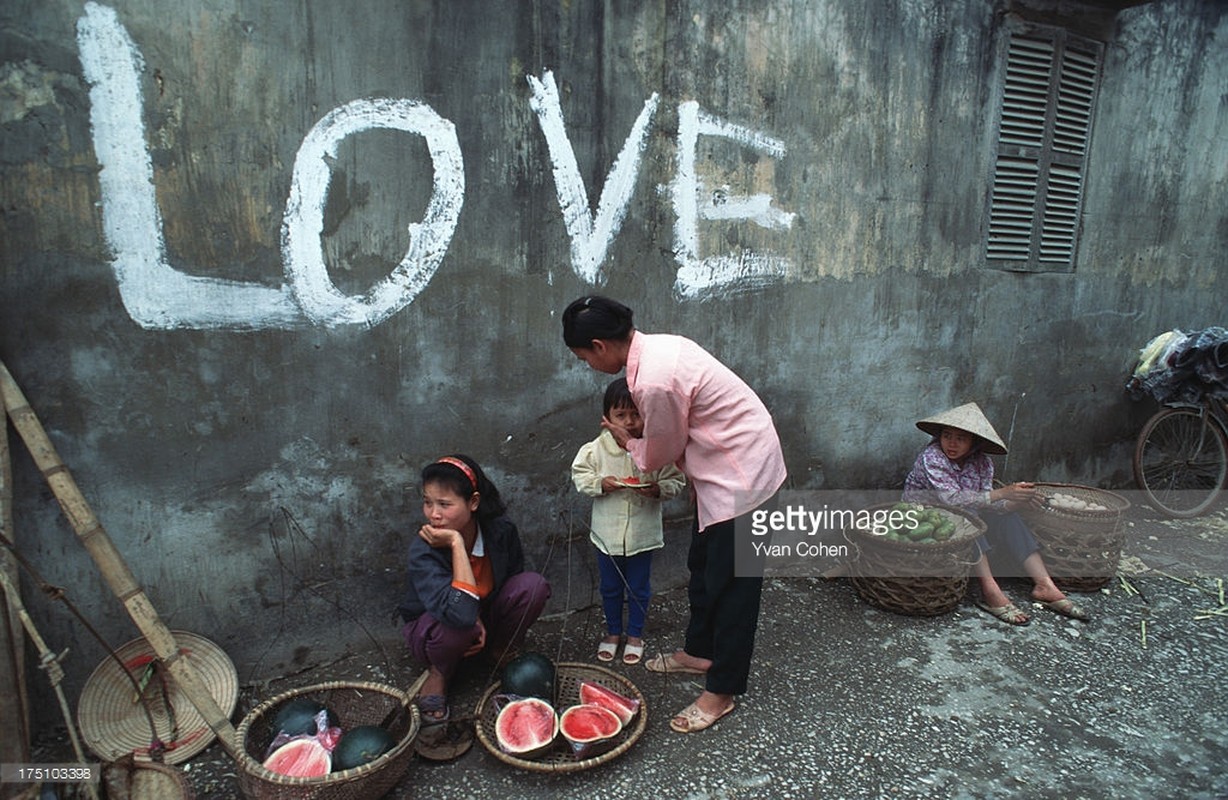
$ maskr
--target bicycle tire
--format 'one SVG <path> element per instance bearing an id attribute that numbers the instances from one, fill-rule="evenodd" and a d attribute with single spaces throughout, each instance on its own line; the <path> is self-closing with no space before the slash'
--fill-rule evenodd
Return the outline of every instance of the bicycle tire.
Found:
<path id="1" fill-rule="evenodd" d="M 1183 408 L 1164 408 L 1150 418 L 1139 434 L 1133 460 L 1135 481 L 1150 503 L 1159 510 L 1173 517 L 1184 518 L 1198 516 L 1211 507 L 1221 492 L 1228 473 L 1228 439 L 1206 410 Z"/>

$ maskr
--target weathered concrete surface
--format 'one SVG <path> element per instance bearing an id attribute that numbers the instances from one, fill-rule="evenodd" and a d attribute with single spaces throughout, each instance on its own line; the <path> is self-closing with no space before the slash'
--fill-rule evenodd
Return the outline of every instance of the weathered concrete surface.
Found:
<path id="1" fill-rule="evenodd" d="M 165 620 L 223 643 L 249 682 L 325 661 L 384 625 L 402 585 L 401 554 L 416 517 L 413 478 L 424 462 L 456 449 L 478 457 L 510 499 L 533 560 L 561 587 L 570 573 L 561 557 L 586 514 L 565 477 L 571 455 L 594 432 L 603 380 L 572 359 L 559 340 L 557 312 L 596 285 L 634 306 L 644 330 L 689 334 L 740 372 L 766 399 L 784 436 L 792 488 L 894 487 L 917 449 L 913 418 L 977 398 L 1013 444 L 1002 476 L 1125 486 L 1133 437 L 1149 410 L 1120 391 L 1138 347 L 1162 330 L 1223 324 L 1228 63 L 1223 3 L 1196 0 L 1138 5 L 1119 12 L 1064 3 L 792 0 L 647 4 L 516 2 L 337 2 L 184 4 L 173 0 L 10 0 L 0 13 L 0 350 L 97 513 Z M 281 243 L 301 144 L 327 113 L 372 96 L 417 101 L 453 124 L 464 165 L 463 205 L 437 270 L 408 305 L 376 324 L 339 324 L 318 309 L 284 329 L 259 318 L 257 304 L 224 307 L 229 321 L 199 328 L 176 316 L 161 328 L 129 306 L 136 287 L 172 306 L 179 285 L 277 290 L 293 278 Z M 1015 274 L 984 268 L 983 233 L 1005 24 L 1020 17 L 1067 26 L 1106 43 L 1076 266 L 1069 274 Z M 409 226 L 423 222 L 437 169 L 421 137 L 370 129 L 346 138 L 334 156 L 317 238 L 329 280 L 342 295 L 360 295 L 388 275 L 410 247 Z M 687 103 L 784 151 L 704 135 L 695 168 L 714 196 L 764 194 L 793 224 L 772 230 L 747 220 L 703 220 L 694 243 L 703 256 L 777 256 L 790 262 L 779 282 L 732 281 L 700 302 L 678 296 L 680 212 L 673 198 Z M 135 635 L 17 443 L 14 534 L 51 582 L 64 586 L 114 644 Z M 589 210 L 612 182 L 631 191 L 597 280 L 576 271 L 550 147 L 531 105 L 529 78 L 552 73 Z M 121 267 L 107 226 L 139 223 L 134 190 L 106 191 L 99 135 L 110 129 L 122 144 L 146 147 L 162 226 L 143 240 L 164 239 L 166 263 L 182 276 L 147 286 Z M 76 26 L 110 8 L 140 54 L 139 101 L 97 121 Z M 26 597 L 52 646 L 74 646 L 67 684 L 77 690 L 103 653 L 48 604 Z M 638 172 L 622 183 L 606 179 L 653 93 L 660 102 L 643 135 Z"/>

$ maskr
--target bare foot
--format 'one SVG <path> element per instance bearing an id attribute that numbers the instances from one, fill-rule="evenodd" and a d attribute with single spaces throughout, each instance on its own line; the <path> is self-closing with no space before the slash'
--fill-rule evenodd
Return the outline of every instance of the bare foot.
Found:
<path id="1" fill-rule="evenodd" d="M 712 665 L 712 660 L 701 658 L 687 654 L 684 649 L 679 649 L 673 653 L 673 661 L 681 666 L 706 672 Z"/>
<path id="2" fill-rule="evenodd" d="M 1056 602 L 1065 599 L 1065 594 L 1054 585 L 1046 586 L 1037 585 L 1032 592 L 1031 597 L 1035 600 L 1041 602 Z"/>
<path id="3" fill-rule="evenodd" d="M 693 702 L 699 709 L 710 715 L 718 716 L 724 713 L 732 704 L 734 699 L 733 695 L 719 694 L 713 693 L 706 690 Z"/>
<path id="4" fill-rule="evenodd" d="M 423 684 L 419 694 L 420 701 L 428 697 L 446 697 L 446 679 L 436 668 L 430 667 L 427 678 Z M 431 719 L 440 720 L 444 718 L 447 712 L 445 699 L 441 705 L 438 701 L 428 701 L 429 707 L 423 708 L 423 702 L 418 703 L 423 715 Z"/>

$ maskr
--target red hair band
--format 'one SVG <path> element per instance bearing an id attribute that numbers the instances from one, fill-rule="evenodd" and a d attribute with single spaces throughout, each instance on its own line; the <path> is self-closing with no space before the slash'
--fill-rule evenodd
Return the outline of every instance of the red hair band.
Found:
<path id="1" fill-rule="evenodd" d="M 474 492 L 478 492 L 478 484 L 476 476 L 472 468 L 462 460 L 451 457 L 444 457 L 439 459 L 436 463 L 452 465 L 462 471 L 469 480 L 473 488 Z"/>

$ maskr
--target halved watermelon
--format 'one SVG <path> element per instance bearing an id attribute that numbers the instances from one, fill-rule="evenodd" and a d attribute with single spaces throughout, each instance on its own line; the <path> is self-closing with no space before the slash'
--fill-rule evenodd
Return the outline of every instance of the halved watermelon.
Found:
<path id="1" fill-rule="evenodd" d="M 302 737 L 294 739 L 279 747 L 264 761 L 263 766 L 270 771 L 292 777 L 319 777 L 329 774 L 331 767 L 331 755 L 315 737 Z"/>
<path id="2" fill-rule="evenodd" d="M 523 698 L 509 703 L 500 710 L 495 721 L 495 733 L 499 747 L 508 753 L 527 758 L 531 758 L 544 752 L 553 742 L 559 732 L 559 719 L 552 706 L 541 698 Z"/>
<path id="3" fill-rule="evenodd" d="M 583 758 L 594 756 L 614 746 L 615 742 L 614 738 L 621 730 L 623 725 L 618 715 L 604 706 L 593 704 L 580 704 L 568 708 L 559 716 L 559 730 L 571 746 L 575 754 Z"/>
<path id="4" fill-rule="evenodd" d="M 596 704 L 608 709 L 616 714 L 623 725 L 628 724 L 639 711 L 640 703 L 638 699 L 629 698 L 603 685 L 590 681 L 581 681 L 579 689 L 579 699 L 581 704 Z"/>

